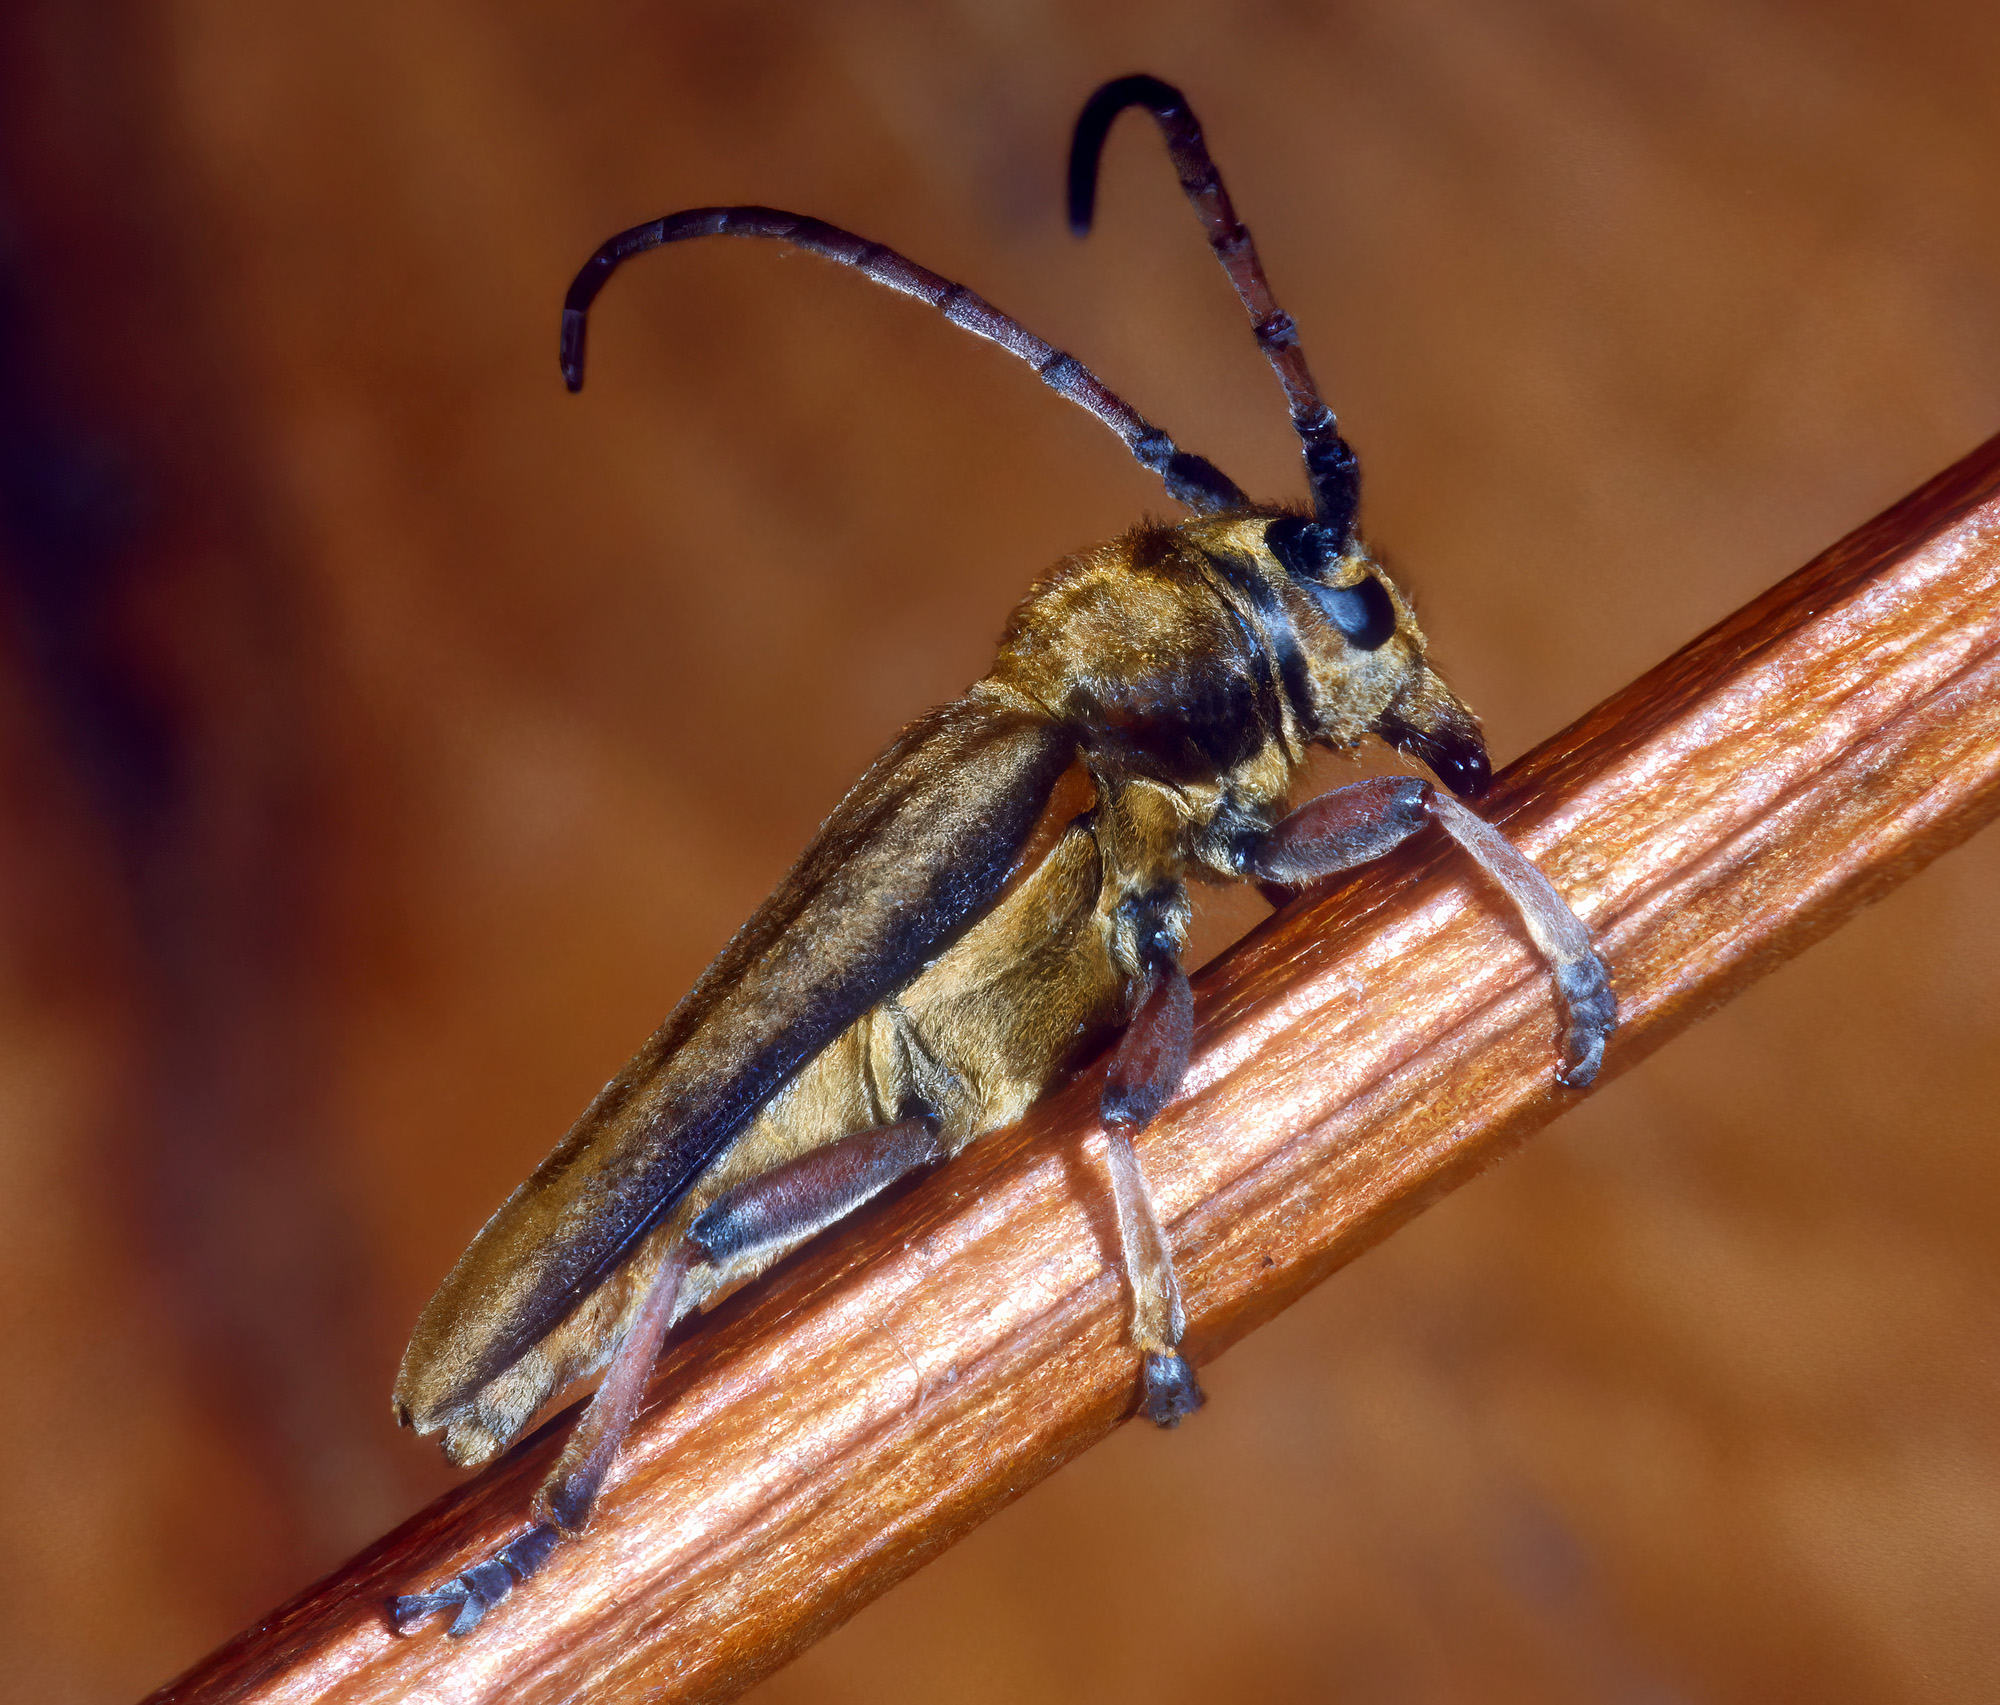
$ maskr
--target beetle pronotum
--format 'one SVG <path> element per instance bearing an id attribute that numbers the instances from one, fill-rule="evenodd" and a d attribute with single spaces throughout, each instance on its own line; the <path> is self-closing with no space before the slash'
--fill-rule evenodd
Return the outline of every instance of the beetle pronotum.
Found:
<path id="1" fill-rule="evenodd" d="M 396 1415 L 467 1465 L 500 1452 L 558 1388 L 601 1371 L 604 1379 L 534 1501 L 532 1526 L 485 1561 L 392 1607 L 399 1629 L 446 1611 L 461 1636 L 587 1521 L 670 1326 L 897 1180 L 1019 1117 L 1057 1075 L 1115 1036 L 1101 1099 L 1145 1417 L 1171 1428 L 1203 1401 L 1179 1346 L 1184 1320 L 1170 1249 L 1130 1142 L 1177 1088 L 1190 1055 L 1192 998 L 1181 963 L 1192 877 L 1288 890 L 1377 857 L 1432 822 L 1456 839 L 1506 893 L 1552 969 L 1567 1015 L 1565 1082 L 1589 1083 L 1616 1015 L 1604 968 L 1582 925 L 1529 861 L 1454 798 L 1413 776 L 1383 776 L 1339 788 L 1286 815 L 1286 799 L 1312 747 L 1350 748 L 1371 734 L 1420 759 L 1453 792 L 1477 795 L 1490 773 L 1477 722 L 1430 666 L 1415 614 L 1355 532 L 1359 473 L 1178 90 L 1141 75 L 1103 86 L 1080 115 L 1069 165 L 1072 225 L 1089 228 L 1099 152 L 1114 118 L 1132 104 L 1156 118 L 1184 187 L 1283 387 L 1306 463 L 1312 508 L 1253 503 L 1210 462 L 1184 451 L 1081 366 L 960 285 L 823 221 L 756 206 L 690 209 L 620 233 L 583 266 L 564 304 L 561 362 L 571 390 L 581 388 L 587 309 L 619 264 L 648 249 L 709 234 L 776 238 L 850 266 L 1028 361 L 1047 385 L 1103 420 L 1194 519 L 1146 523 L 1059 566 L 1013 611 L 990 673 L 907 729 L 839 804 L 789 875 L 552 1153 L 482 1230 L 420 1317 L 395 1387 Z"/>

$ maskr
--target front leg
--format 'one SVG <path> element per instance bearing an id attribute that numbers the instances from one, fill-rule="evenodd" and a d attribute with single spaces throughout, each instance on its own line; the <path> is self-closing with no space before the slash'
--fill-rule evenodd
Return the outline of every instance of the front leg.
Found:
<path id="1" fill-rule="evenodd" d="M 1331 791 L 1297 810 L 1263 836 L 1238 847 L 1235 858 L 1238 873 L 1253 880 L 1290 887 L 1319 880 L 1383 855 L 1427 823 L 1436 821 L 1509 896 L 1536 946 L 1550 965 L 1567 1015 L 1566 1068 L 1557 1075 L 1568 1086 L 1582 1088 L 1594 1079 L 1617 1014 L 1606 965 L 1594 950 L 1588 930 L 1543 875 L 1510 841 L 1448 794 L 1415 777 L 1380 777 Z"/>

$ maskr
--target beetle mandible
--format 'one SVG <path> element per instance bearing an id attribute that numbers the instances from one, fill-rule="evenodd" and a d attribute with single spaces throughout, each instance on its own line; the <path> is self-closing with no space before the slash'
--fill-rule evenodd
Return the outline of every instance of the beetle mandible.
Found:
<path id="1" fill-rule="evenodd" d="M 654 247 L 712 234 L 775 238 L 854 268 L 1029 362 L 1045 383 L 1107 424 L 1195 518 L 1140 526 L 1059 566 L 1013 611 L 989 674 L 906 730 L 842 800 L 787 877 L 551 1154 L 484 1227 L 421 1315 L 395 1384 L 395 1414 L 466 1466 L 498 1454 L 558 1389 L 602 1371 L 603 1380 L 533 1502 L 531 1527 L 484 1562 L 391 1608 L 401 1631 L 443 1611 L 461 1636 L 587 1522 L 669 1328 L 902 1177 L 1019 1118 L 1062 1070 L 1116 1034 L 1101 1099 L 1144 1416 L 1171 1428 L 1204 1401 L 1179 1345 L 1185 1321 L 1170 1250 L 1130 1140 L 1174 1093 L 1190 1058 L 1192 1003 L 1180 953 L 1189 919 L 1188 879 L 1258 882 L 1276 895 L 1378 857 L 1431 822 L 1445 828 L 1506 892 L 1550 967 L 1566 1013 L 1566 1084 L 1590 1082 L 1616 1017 L 1606 971 L 1581 923 L 1525 856 L 1451 796 L 1483 790 L 1490 768 L 1477 721 L 1432 668 L 1412 609 L 1357 535 L 1358 471 L 1179 90 L 1144 74 L 1106 83 L 1082 110 L 1070 153 L 1069 217 L 1080 235 L 1091 222 L 1099 154 L 1114 118 L 1136 104 L 1158 121 L 1180 179 L 1283 387 L 1306 463 L 1311 509 L 1253 503 L 1216 466 L 1178 447 L 1083 367 L 971 292 L 878 245 L 815 219 L 755 206 L 689 209 L 618 234 L 587 261 L 565 299 L 560 359 L 570 389 L 581 388 L 588 306 L 619 264 Z M 1286 799 L 1312 747 L 1351 748 L 1371 734 L 1422 761 L 1445 787 L 1392 775 L 1340 787 L 1287 814 Z"/>

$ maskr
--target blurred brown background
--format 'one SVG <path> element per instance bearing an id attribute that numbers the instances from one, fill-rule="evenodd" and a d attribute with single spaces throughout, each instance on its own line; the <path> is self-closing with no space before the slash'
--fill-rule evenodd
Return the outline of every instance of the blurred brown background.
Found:
<path id="1" fill-rule="evenodd" d="M 672 1003 L 893 730 L 973 677 L 1028 578 L 1163 500 L 1108 436 L 1002 356 L 851 277 L 768 246 L 710 244 L 647 259 L 604 298 L 585 397 L 557 381 L 556 308 L 570 272 L 609 231 L 682 204 L 761 200 L 850 224 L 989 294 L 1261 494 L 1301 489 L 1277 394 L 1144 122 L 1120 125 L 1091 243 L 1061 230 L 1056 187 L 1070 118 L 1100 78 L 1143 67 L 1185 83 L 1368 472 L 1366 523 L 1422 597 L 1438 655 L 1507 761 L 2000 426 L 2000 11 L 1969 3 L 1537 0 L 1238 4 L 715 4 L 16 0 L 0 16 L 0 1439 L 0 1694 L 95 1705 L 158 1683 L 448 1483 L 433 1450 L 392 1427 L 386 1393 L 413 1314 L 474 1229 Z M 1172 1439 L 1128 1428 L 764 1687 L 762 1700 L 1950 1701 L 2000 1698 L 2000 1157 L 1988 1104 L 2000 1085 L 2000 839 L 1987 835 L 1599 1097 L 1213 1369 L 1211 1409 Z"/>

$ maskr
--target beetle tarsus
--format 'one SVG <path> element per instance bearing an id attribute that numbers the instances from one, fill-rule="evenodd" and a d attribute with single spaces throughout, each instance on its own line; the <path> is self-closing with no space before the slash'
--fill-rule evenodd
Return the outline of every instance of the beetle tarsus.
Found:
<path id="1" fill-rule="evenodd" d="M 1557 1077 L 1567 1087 L 1583 1089 L 1594 1081 L 1603 1057 L 1606 1040 L 1615 1027 L 1617 1011 L 1606 964 L 1595 951 L 1589 951 L 1574 960 L 1556 965 L 1553 972 L 1569 1019 L 1564 1045 L 1568 1061 Z"/>
<path id="2" fill-rule="evenodd" d="M 1159 1427 L 1170 1430 L 1203 1406 L 1206 1398 L 1189 1363 L 1177 1352 L 1148 1354 L 1143 1365 L 1140 1414 Z"/>
<path id="3" fill-rule="evenodd" d="M 390 1617 L 398 1634 L 408 1634 L 432 1615 L 442 1612 L 454 1613 L 447 1634 L 458 1639 L 477 1629 L 487 1612 L 544 1565 L 562 1536 L 553 1526 L 541 1523 L 502 1547 L 493 1557 L 472 1566 L 436 1590 L 427 1593 L 399 1596 L 391 1602 Z"/>

